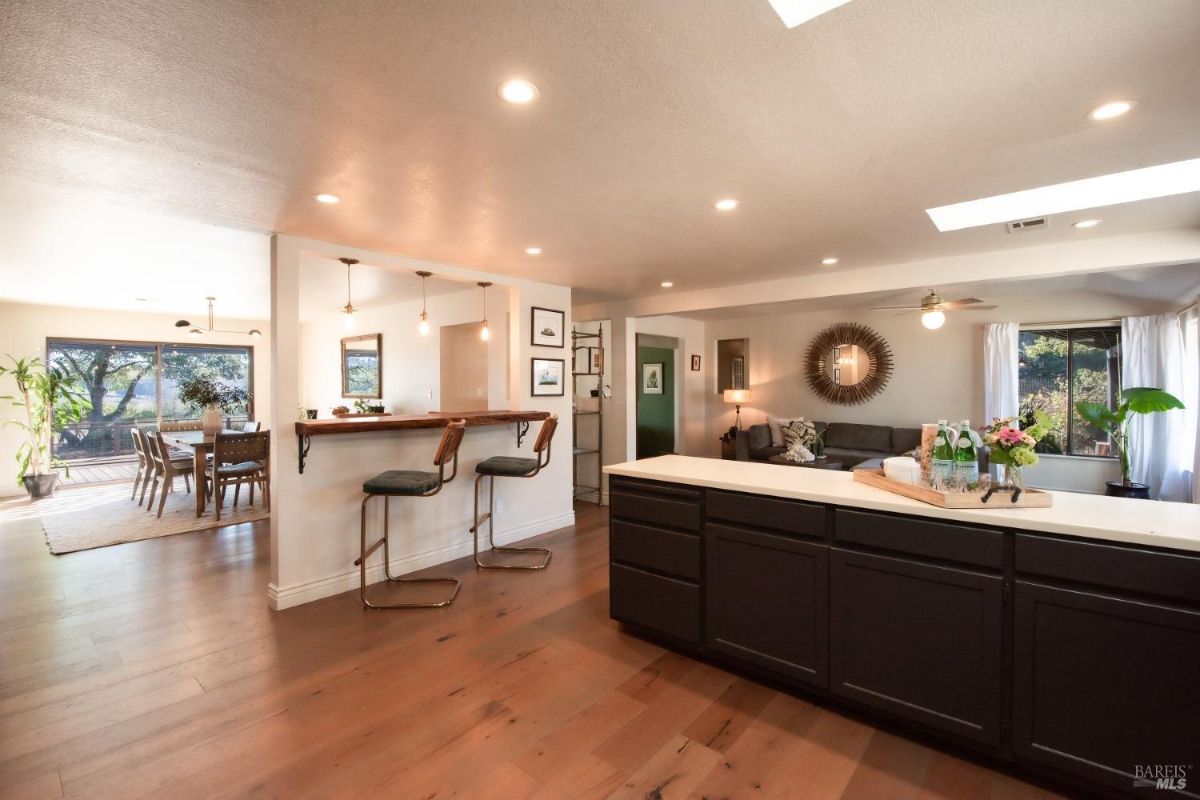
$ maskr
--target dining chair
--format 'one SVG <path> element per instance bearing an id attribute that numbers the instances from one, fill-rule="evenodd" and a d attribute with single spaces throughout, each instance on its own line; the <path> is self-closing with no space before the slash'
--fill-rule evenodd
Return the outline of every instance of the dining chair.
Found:
<path id="1" fill-rule="evenodd" d="M 154 471 L 154 465 L 147 449 L 145 436 L 137 426 L 133 426 L 130 430 L 132 440 L 137 459 L 137 468 L 133 482 L 131 500 L 137 498 L 139 506 L 144 502 L 147 489 Z M 141 491 L 140 497 L 138 496 L 139 486 Z"/>
<path id="2" fill-rule="evenodd" d="M 253 505 L 255 485 L 262 489 L 264 508 L 270 511 L 270 456 L 270 431 L 262 432 L 217 435 L 214 442 L 213 459 L 207 466 L 206 482 L 211 483 L 216 519 L 220 520 L 222 506 L 225 493 L 230 484 L 234 484 L 234 495 L 232 507 L 236 507 L 242 483 L 249 484 L 249 502 Z"/>
<path id="3" fill-rule="evenodd" d="M 251 421 L 253 420 L 244 422 L 242 430 L 243 433 L 256 433 L 261 431 L 261 421 Z"/>
<path id="4" fill-rule="evenodd" d="M 146 510 L 152 510 L 154 503 L 154 499 L 157 491 L 159 498 L 157 516 L 161 518 L 167 494 L 174 492 L 174 481 L 177 476 L 183 475 L 187 492 L 191 492 L 191 478 L 194 473 L 194 465 L 191 459 L 180 459 L 172 457 L 170 449 L 163 439 L 160 432 L 156 431 L 152 436 L 146 435 L 145 440 L 154 468 L 149 500 Z M 202 490 L 201 485 L 197 484 L 197 490 Z"/>

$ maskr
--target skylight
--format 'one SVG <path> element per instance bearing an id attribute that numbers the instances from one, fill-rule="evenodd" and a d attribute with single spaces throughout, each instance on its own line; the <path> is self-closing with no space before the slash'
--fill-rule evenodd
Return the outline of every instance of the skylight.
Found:
<path id="1" fill-rule="evenodd" d="M 1200 191 L 1200 158 L 1197 158 L 1036 188 L 933 208 L 925 210 L 939 231 L 944 232 L 1033 217 L 1037 217 Z"/>
<path id="2" fill-rule="evenodd" d="M 789 30 L 812 19 L 849 2 L 849 0 L 768 0 Z"/>

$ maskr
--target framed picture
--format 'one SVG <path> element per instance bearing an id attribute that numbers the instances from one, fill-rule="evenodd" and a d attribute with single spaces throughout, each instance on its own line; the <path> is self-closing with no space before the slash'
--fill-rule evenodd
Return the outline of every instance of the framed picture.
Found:
<path id="1" fill-rule="evenodd" d="M 833 370 L 833 380 L 834 384 L 841 385 L 841 368 L 836 366 Z"/>
<path id="2" fill-rule="evenodd" d="M 593 374 L 603 374 L 603 348 L 589 348 L 590 358 L 589 371 Z"/>
<path id="3" fill-rule="evenodd" d="M 656 394 L 660 395 L 664 393 L 664 380 L 663 363 L 647 363 L 643 364 L 643 374 L 642 378 L 643 382 L 643 394 Z"/>
<path id="4" fill-rule="evenodd" d="M 531 307 L 531 345 L 561 348 L 565 347 L 565 312 L 536 307 Z"/>
<path id="5" fill-rule="evenodd" d="M 691 371 L 701 371 L 701 355 L 691 355 Z"/>
<path id="6" fill-rule="evenodd" d="M 531 396 L 563 396 L 565 392 L 564 376 L 565 364 L 565 359 L 553 359 L 531 358 Z"/>

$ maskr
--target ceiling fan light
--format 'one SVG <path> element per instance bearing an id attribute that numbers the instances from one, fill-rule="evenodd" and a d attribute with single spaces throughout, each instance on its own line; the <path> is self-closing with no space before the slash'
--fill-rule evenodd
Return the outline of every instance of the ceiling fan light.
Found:
<path id="1" fill-rule="evenodd" d="M 945 315 L 943 311 L 936 309 L 922 312 L 921 319 L 922 325 L 927 329 L 932 330 L 936 330 L 942 327 L 945 321 Z"/>

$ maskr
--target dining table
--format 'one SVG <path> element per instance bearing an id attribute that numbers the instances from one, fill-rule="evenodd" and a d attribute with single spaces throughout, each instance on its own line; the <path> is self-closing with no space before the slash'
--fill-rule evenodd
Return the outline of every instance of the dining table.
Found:
<path id="1" fill-rule="evenodd" d="M 206 434 L 201 430 L 186 430 L 182 431 L 160 431 L 161 438 L 168 446 L 182 450 L 191 451 L 194 459 L 195 493 L 195 508 L 197 517 L 203 516 L 205 508 L 205 475 L 207 468 L 207 455 L 212 453 L 215 445 L 216 435 Z M 243 432 L 224 428 L 220 434 L 238 434 Z"/>

